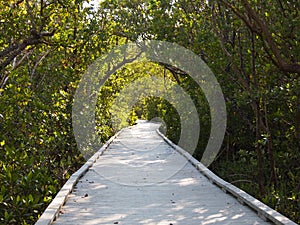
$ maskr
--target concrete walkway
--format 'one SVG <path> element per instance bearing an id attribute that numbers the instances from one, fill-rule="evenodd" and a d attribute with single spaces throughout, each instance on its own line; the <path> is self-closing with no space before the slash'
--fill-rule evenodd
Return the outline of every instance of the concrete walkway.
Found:
<path id="1" fill-rule="evenodd" d="M 130 225 L 139 224 L 155 225 L 159 224 L 163 225 L 180 224 L 186 225 L 213 224 L 269 224 L 258 217 L 256 213 L 246 206 L 241 205 L 236 199 L 213 184 L 204 176 L 188 161 L 161 138 L 155 130 L 160 126 L 156 123 L 142 122 L 134 126 L 123 130 L 87 172 L 78 182 L 73 191 L 68 197 L 66 204 L 60 210 L 59 216 L 53 225 L 112 224 L 126 224 Z"/>

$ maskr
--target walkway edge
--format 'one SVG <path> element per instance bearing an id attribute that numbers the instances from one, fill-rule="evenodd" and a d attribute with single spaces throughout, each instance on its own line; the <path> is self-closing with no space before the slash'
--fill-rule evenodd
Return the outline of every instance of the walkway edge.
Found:
<path id="1" fill-rule="evenodd" d="M 61 208 L 64 205 L 67 200 L 68 195 L 71 193 L 74 187 L 82 176 L 84 175 L 95 162 L 104 152 L 109 146 L 114 139 L 123 131 L 121 130 L 120 130 L 105 143 L 81 168 L 71 175 L 71 176 L 64 185 L 52 201 L 38 220 L 35 224 L 36 225 L 51 225 L 55 220 L 58 216 Z"/>
<path id="2" fill-rule="evenodd" d="M 216 184 L 220 188 L 226 193 L 229 193 L 235 197 L 243 204 L 245 204 L 252 209 L 257 212 L 258 216 L 265 220 L 265 221 L 269 220 L 277 225 L 298 225 L 292 221 L 288 218 L 266 205 L 260 201 L 256 199 L 244 191 L 229 183 L 225 181 L 219 177 L 211 171 L 186 151 L 180 147 L 175 144 L 157 129 L 157 132 L 164 140 L 167 143 L 178 152 L 188 160 L 196 169 L 210 180 L 210 182 Z"/>

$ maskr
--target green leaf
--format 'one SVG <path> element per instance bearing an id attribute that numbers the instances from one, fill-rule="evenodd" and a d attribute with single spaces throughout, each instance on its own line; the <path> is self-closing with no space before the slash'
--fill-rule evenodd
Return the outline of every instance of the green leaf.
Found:
<path id="1" fill-rule="evenodd" d="M 5 140 L 3 140 L 0 142 L 0 146 L 4 146 L 5 144 Z"/>
<path id="2" fill-rule="evenodd" d="M 30 202 L 33 202 L 34 200 L 33 196 L 30 194 L 29 194 L 28 198 Z"/>

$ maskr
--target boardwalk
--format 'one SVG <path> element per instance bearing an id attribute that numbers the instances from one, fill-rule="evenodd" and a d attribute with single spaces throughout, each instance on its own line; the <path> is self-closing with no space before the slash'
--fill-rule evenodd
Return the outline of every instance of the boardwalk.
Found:
<path id="1" fill-rule="evenodd" d="M 242 205 L 233 195 L 225 193 L 221 188 L 214 184 L 183 156 L 171 147 L 156 131 L 158 123 L 142 122 L 134 126 L 121 131 L 104 152 L 78 181 L 72 192 L 68 195 L 65 205 L 60 209 L 54 225 L 65 225 L 121 224 L 132 225 L 136 224 L 157 225 L 170 225 L 181 224 L 185 225 L 214 224 L 270 224 L 259 217 L 257 213 L 246 205 Z M 50 224 L 47 219 L 53 210 L 50 205 L 50 208 L 37 224 Z M 293 223 L 279 214 L 273 214 L 288 225 Z M 269 214 L 275 213 L 272 210 Z"/>

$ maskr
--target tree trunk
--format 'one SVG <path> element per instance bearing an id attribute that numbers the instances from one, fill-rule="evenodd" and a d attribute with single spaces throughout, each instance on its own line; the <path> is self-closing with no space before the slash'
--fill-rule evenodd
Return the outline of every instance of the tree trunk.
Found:
<path id="1" fill-rule="evenodd" d="M 274 154 L 273 143 L 273 139 L 270 130 L 268 122 L 267 113 L 267 109 L 265 104 L 265 110 L 264 108 L 265 114 L 265 124 L 264 128 L 266 133 L 267 133 L 268 140 L 267 144 L 268 142 L 267 148 L 268 146 L 268 156 L 270 165 L 271 173 L 271 181 L 274 185 L 276 188 L 278 185 L 278 181 L 277 177 L 275 161 Z"/>
<path id="2" fill-rule="evenodd" d="M 255 102 L 252 104 L 255 112 L 256 126 L 256 138 L 257 162 L 257 179 L 259 187 L 259 190 L 260 196 L 263 196 L 265 192 L 264 189 L 264 180 L 262 168 L 263 162 L 262 147 L 260 142 L 261 134 L 261 125 L 260 120 L 261 120 L 259 103 L 257 102 Z"/>

